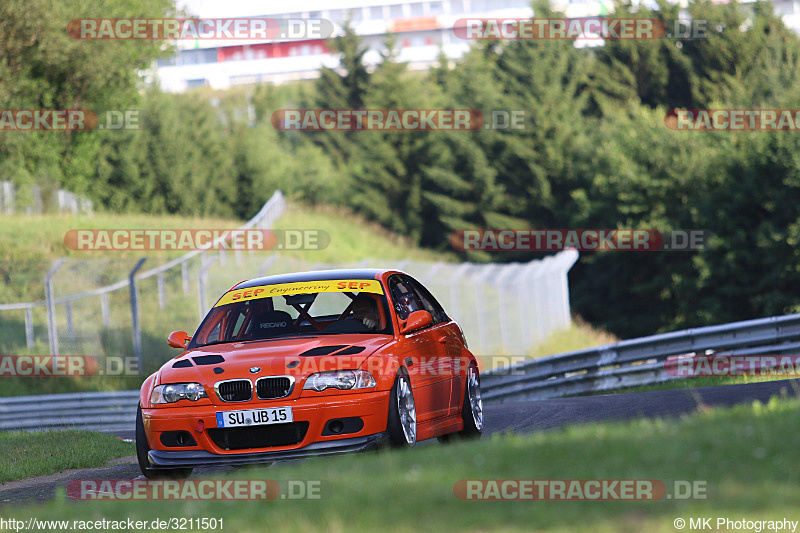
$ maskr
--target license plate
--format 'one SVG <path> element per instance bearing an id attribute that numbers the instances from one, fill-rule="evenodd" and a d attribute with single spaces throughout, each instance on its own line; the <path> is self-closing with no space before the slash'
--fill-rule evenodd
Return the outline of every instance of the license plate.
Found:
<path id="1" fill-rule="evenodd" d="M 292 411 L 291 407 L 280 407 L 276 408 L 266 408 L 237 411 L 216 412 L 217 427 L 237 427 L 246 426 L 288 423 L 293 422 Z"/>

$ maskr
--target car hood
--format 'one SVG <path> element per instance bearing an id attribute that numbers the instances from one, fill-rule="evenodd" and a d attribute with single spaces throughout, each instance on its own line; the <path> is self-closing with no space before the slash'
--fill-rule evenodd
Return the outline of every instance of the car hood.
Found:
<path id="1" fill-rule="evenodd" d="M 257 379 L 261 377 L 281 375 L 293 376 L 298 380 L 315 372 L 330 370 L 356 369 L 379 348 L 392 341 L 392 337 L 368 335 L 339 335 L 301 339 L 293 339 L 211 345 L 190 350 L 164 364 L 159 371 L 158 383 L 198 382 L 208 387 L 219 381 L 241 378 Z"/>

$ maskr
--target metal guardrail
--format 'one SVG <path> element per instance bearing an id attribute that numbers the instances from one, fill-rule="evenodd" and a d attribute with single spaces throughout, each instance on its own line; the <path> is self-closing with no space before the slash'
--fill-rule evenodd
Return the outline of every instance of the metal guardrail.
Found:
<path id="1" fill-rule="evenodd" d="M 139 393 L 136 389 L 128 391 L 70 393 L 0 398 L 0 431 L 18 431 L 80 429 L 113 433 L 120 431 L 130 431 L 134 429 Z"/>
<path id="2" fill-rule="evenodd" d="M 619 343 L 545 357 L 486 372 L 482 376 L 482 398 L 488 402 L 497 402 L 544 399 L 663 382 L 679 378 L 667 371 L 667 365 L 678 364 L 679 358 L 699 355 L 777 355 L 797 352 L 800 347 L 800 313 L 684 330 L 623 341 Z"/>
<path id="3" fill-rule="evenodd" d="M 623 341 L 615 344 L 550 356 L 513 366 L 486 372 L 482 375 L 483 400 L 489 402 L 543 399 L 661 382 L 678 378 L 666 372 L 665 361 L 712 352 L 716 355 L 787 354 L 800 351 L 800 313 L 680 331 Z M 129 431 L 134 427 L 139 391 L 132 391 L 76 393 L 0 398 L 0 430 L 84 429 L 106 432 Z"/>

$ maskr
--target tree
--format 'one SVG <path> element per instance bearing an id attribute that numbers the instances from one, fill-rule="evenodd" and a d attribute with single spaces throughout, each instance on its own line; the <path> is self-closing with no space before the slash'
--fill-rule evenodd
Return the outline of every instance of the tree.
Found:
<path id="1" fill-rule="evenodd" d="M 142 16 L 161 18 L 170 13 L 173 4 L 168 0 L 112 0 L 99 4 L 86 3 L 75 0 L 52 2 L 45 0 L 8 0 L 0 3 L 0 109 L 86 109 L 97 111 L 126 108 L 137 104 L 138 69 L 148 68 L 152 60 L 165 53 L 160 42 L 139 40 L 93 41 L 72 39 L 66 32 L 67 21 L 79 18 L 121 17 Z M 34 182 L 53 182 L 80 193 L 91 192 L 90 167 L 98 146 L 91 133 L 20 132 L 0 137 L 1 179 Z"/>

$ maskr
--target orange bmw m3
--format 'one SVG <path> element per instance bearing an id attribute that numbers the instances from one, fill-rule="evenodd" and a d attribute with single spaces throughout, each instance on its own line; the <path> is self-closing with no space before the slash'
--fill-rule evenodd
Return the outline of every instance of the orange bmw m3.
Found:
<path id="1" fill-rule="evenodd" d="M 186 477 L 194 467 L 204 465 L 240 465 L 317 455 L 366 450 L 386 444 L 399 447 L 413 446 L 417 441 L 437 437 L 443 440 L 454 434 L 469 437 L 479 437 L 484 427 L 478 361 L 468 349 L 462 330 L 420 283 L 406 273 L 392 270 L 330 270 L 272 276 L 241 282 L 221 296 L 192 337 L 181 331 L 170 334 L 169 345 L 185 350 L 143 381 L 136 425 L 136 447 L 140 468 L 147 477 Z"/>

